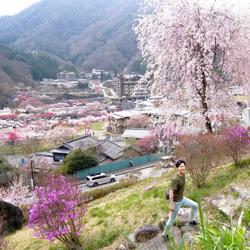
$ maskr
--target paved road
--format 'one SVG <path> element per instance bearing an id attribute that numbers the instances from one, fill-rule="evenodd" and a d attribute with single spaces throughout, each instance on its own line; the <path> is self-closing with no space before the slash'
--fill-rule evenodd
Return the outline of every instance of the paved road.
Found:
<path id="1" fill-rule="evenodd" d="M 138 179 L 144 179 L 152 176 L 156 177 L 167 171 L 169 169 L 164 168 L 156 169 L 155 166 L 158 162 L 154 162 L 154 163 L 147 164 L 142 166 L 129 168 L 129 169 L 117 171 L 112 173 L 113 174 L 116 176 L 117 181 L 113 183 L 109 183 L 96 187 L 90 187 L 86 186 L 85 182 L 80 182 L 82 183 L 78 186 L 80 187 L 82 191 L 87 191 L 92 190 L 97 188 L 101 188 L 105 187 L 109 185 L 113 185 L 118 182 L 119 182 L 123 179 L 129 178 L 130 173 L 134 173 L 138 175 Z"/>

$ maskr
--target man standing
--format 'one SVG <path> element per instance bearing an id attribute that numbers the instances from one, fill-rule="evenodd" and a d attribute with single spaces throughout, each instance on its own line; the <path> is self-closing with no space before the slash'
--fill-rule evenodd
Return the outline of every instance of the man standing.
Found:
<path id="1" fill-rule="evenodd" d="M 164 240 L 169 240 L 169 237 L 167 233 L 169 232 L 174 222 L 180 208 L 183 207 L 189 207 L 193 210 L 191 210 L 190 223 L 192 225 L 197 225 L 196 218 L 198 208 L 198 204 L 195 202 L 183 196 L 184 191 L 185 187 L 185 180 L 186 162 L 183 160 L 179 160 L 176 162 L 177 174 L 171 181 L 170 192 L 169 196 L 170 208 L 169 206 L 170 211 L 170 215 L 168 220 L 165 226 L 162 236 Z"/>
<path id="2" fill-rule="evenodd" d="M 133 167 L 133 162 L 134 161 L 130 160 L 129 165 L 131 167 Z"/>

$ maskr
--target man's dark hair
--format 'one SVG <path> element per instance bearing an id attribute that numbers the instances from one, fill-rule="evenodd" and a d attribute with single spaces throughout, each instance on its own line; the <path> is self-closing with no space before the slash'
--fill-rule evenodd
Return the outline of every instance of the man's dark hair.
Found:
<path id="1" fill-rule="evenodd" d="M 183 163 L 184 163 L 186 167 L 186 162 L 183 160 L 179 160 L 177 161 L 176 162 L 176 168 L 177 168 Z"/>

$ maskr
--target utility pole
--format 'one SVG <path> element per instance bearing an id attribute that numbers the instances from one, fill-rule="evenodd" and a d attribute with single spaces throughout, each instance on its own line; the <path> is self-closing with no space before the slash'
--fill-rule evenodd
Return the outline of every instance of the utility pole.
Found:
<path id="1" fill-rule="evenodd" d="M 31 187 L 33 190 L 35 186 L 34 183 L 34 176 L 33 165 L 33 161 L 32 157 L 30 161 L 31 173 Z"/>
<path id="2" fill-rule="evenodd" d="M 67 127 L 69 123 L 68 120 L 68 107 L 66 105 L 66 121 L 67 119 L 66 123 L 67 121 Z"/>

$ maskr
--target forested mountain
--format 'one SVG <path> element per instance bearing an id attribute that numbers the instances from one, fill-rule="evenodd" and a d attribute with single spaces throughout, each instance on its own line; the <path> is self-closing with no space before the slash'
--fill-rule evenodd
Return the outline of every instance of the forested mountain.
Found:
<path id="1" fill-rule="evenodd" d="M 50 78 L 56 78 L 56 73 L 61 70 L 66 69 L 70 70 L 74 70 L 74 66 L 70 63 L 66 62 L 59 58 L 40 52 L 27 53 L 18 51 L 2 45 L 0 45 L 0 82 L 7 83 L 22 82 L 26 84 L 30 84 L 34 81 L 42 80 L 43 77 Z"/>
<path id="2" fill-rule="evenodd" d="M 93 68 L 116 71 L 121 71 L 130 63 L 132 58 L 138 53 L 135 36 L 132 30 L 132 24 L 134 23 L 137 13 L 139 4 L 139 0 L 43 0 L 14 16 L 10 16 L 0 17 L 0 43 L 22 51 L 42 54 L 53 55 L 66 61 L 72 62 L 79 71 L 84 70 L 90 70 Z"/>

